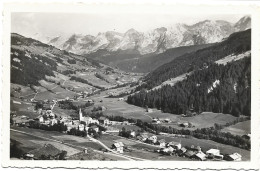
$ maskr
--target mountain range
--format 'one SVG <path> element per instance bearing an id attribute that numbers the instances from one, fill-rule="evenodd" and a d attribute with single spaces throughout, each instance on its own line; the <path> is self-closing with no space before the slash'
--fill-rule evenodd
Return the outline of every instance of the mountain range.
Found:
<path id="1" fill-rule="evenodd" d="M 179 24 L 175 24 L 169 27 L 162 27 L 158 28 L 145 32 L 140 32 L 132 28 L 124 33 L 120 33 L 113 31 L 109 31 L 101 33 L 99 32 L 97 36 L 89 35 L 74 34 L 65 36 L 57 36 L 53 38 L 48 38 L 48 42 L 45 43 L 55 46 L 60 49 L 75 53 L 81 55 L 90 54 L 99 50 L 105 50 L 109 52 L 114 52 L 120 50 L 122 51 L 127 50 L 134 50 L 141 54 L 141 55 L 153 53 L 161 53 L 169 49 L 183 46 L 187 46 L 205 44 L 219 42 L 226 38 L 231 34 L 235 32 L 242 31 L 251 28 L 251 20 L 250 16 L 243 16 L 239 21 L 235 23 L 231 23 L 226 21 L 220 20 L 213 21 L 211 20 L 207 20 L 199 22 L 193 25 Z"/>

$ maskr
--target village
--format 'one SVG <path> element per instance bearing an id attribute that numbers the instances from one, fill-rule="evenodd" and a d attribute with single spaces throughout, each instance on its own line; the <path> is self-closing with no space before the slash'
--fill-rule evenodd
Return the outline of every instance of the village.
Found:
<path id="1" fill-rule="evenodd" d="M 18 127 L 26 127 L 46 130 L 57 131 L 74 136 L 89 137 L 98 140 L 102 135 L 113 136 L 120 136 L 128 140 L 136 143 L 147 144 L 153 149 L 153 153 L 157 153 L 164 156 L 174 156 L 181 157 L 193 160 L 198 160 L 203 161 L 210 160 L 219 161 L 223 160 L 230 161 L 242 161 L 242 155 L 237 152 L 226 154 L 222 154 L 220 150 L 215 147 L 205 151 L 201 146 L 190 145 L 192 146 L 185 146 L 180 142 L 171 141 L 167 142 L 164 137 L 160 139 L 158 135 L 142 131 L 137 131 L 130 129 L 125 130 L 124 126 L 135 126 L 137 123 L 132 123 L 126 120 L 121 122 L 121 121 L 110 120 L 107 116 L 101 116 L 97 118 L 93 118 L 89 116 L 84 116 L 80 107 L 78 117 L 74 118 L 70 116 L 57 116 L 53 111 L 53 109 L 59 102 L 71 100 L 66 98 L 62 100 L 45 100 L 44 105 L 42 106 L 38 106 L 34 111 L 39 116 L 32 118 L 25 116 L 17 116 L 14 110 L 11 114 L 11 126 Z M 127 146 L 124 142 L 119 141 L 114 143 L 108 148 L 111 150 L 119 154 L 123 154 L 124 152 L 131 153 L 131 148 Z M 172 121 L 166 117 L 166 119 L 152 118 L 152 124 L 169 123 Z M 168 134 L 160 132 L 160 136 L 188 138 L 187 136 L 178 134 Z M 192 127 L 192 124 L 188 122 L 178 123 L 180 127 L 188 128 Z M 36 159 L 33 154 L 29 153 L 24 156 L 24 159 Z M 105 106 L 99 106 L 100 110 L 106 110 Z M 152 109 L 146 108 L 146 113 L 152 112 Z M 94 103 L 94 101 L 88 98 L 87 103 Z M 118 98 L 118 101 L 123 101 L 125 98 Z M 116 125 L 121 126 L 122 130 L 118 129 Z M 45 148 L 53 148 L 47 145 L 46 144 Z M 107 148 L 104 152 L 110 152 Z"/>

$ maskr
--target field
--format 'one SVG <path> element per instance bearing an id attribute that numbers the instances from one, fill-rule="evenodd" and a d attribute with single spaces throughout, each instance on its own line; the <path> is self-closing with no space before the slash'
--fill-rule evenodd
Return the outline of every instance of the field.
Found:
<path id="1" fill-rule="evenodd" d="M 157 117 L 162 120 L 166 119 L 170 119 L 172 123 L 162 123 L 161 125 L 174 127 L 174 128 L 178 129 L 182 129 L 183 128 L 178 126 L 178 123 L 189 122 L 195 127 L 193 128 L 188 128 L 190 129 L 205 128 L 214 126 L 215 123 L 222 124 L 226 124 L 227 122 L 231 122 L 237 119 L 233 116 L 228 114 L 216 113 L 208 112 L 204 112 L 198 115 L 191 117 L 183 117 L 180 115 L 172 114 L 168 113 L 164 113 L 161 111 L 156 109 L 152 109 L 152 112 L 146 112 L 145 109 L 140 107 L 128 104 L 124 101 L 119 101 L 118 98 L 104 98 L 104 96 L 100 95 L 99 97 L 95 97 L 91 98 L 96 101 L 95 105 L 105 106 L 108 109 L 103 113 L 106 115 L 110 116 L 112 115 L 117 116 L 121 116 L 127 118 L 139 119 L 144 121 L 147 122 L 151 122 L 153 118 L 157 118 Z M 103 102 L 98 102 L 102 99 Z"/>
<path id="2" fill-rule="evenodd" d="M 18 132 L 10 131 L 10 137 L 12 142 L 15 140 L 17 143 L 18 148 L 19 148 L 25 153 L 30 151 L 41 147 L 45 144 L 52 144 L 52 145 L 60 150 L 64 150 L 67 151 L 67 158 L 68 156 L 70 161 L 71 160 L 75 159 L 79 160 L 82 158 L 85 160 L 124 160 L 120 157 L 118 157 L 114 155 L 110 155 L 105 153 L 89 150 L 89 153 L 87 154 L 82 153 L 83 146 L 84 147 L 90 148 L 98 150 L 103 147 L 93 142 L 91 142 L 84 138 L 73 136 L 71 136 L 64 134 L 52 132 L 45 133 L 44 132 L 45 131 L 31 129 L 29 130 L 25 128 L 19 128 L 19 130 L 31 133 L 31 131 L 36 134 L 37 131 L 41 132 L 39 133 L 44 133 L 42 136 L 44 138 L 39 138 L 34 136 L 23 134 Z M 43 139 L 47 137 L 48 138 L 54 138 L 54 140 L 63 140 L 64 144 L 63 144 L 49 140 Z M 72 145 L 67 145 L 66 143 L 70 143 Z M 52 136 L 48 136 L 48 134 L 54 135 Z"/>
<path id="3" fill-rule="evenodd" d="M 161 124 L 165 126 L 170 126 L 175 128 L 180 129 L 180 128 L 177 123 L 177 122 L 181 123 L 186 122 L 190 122 L 194 127 L 188 129 L 206 128 L 210 127 L 214 127 L 215 122 L 216 123 L 219 124 L 224 125 L 229 122 L 231 122 L 237 119 L 237 118 L 231 115 L 227 114 L 217 113 L 208 112 L 204 112 L 200 114 L 192 117 L 183 117 L 179 115 L 177 115 L 176 120 L 171 123 L 167 123 Z"/>
<path id="4" fill-rule="evenodd" d="M 113 125 L 109 127 L 111 127 L 118 128 L 116 129 L 122 130 L 123 126 L 126 130 L 135 130 L 133 131 L 141 130 L 141 128 L 135 125 Z"/>
<path id="5" fill-rule="evenodd" d="M 242 136 L 243 135 L 251 133 L 251 124 L 250 120 L 248 121 L 240 122 L 234 125 L 227 127 L 226 127 L 220 131 L 224 132 L 230 132 L 231 134 L 238 135 Z"/>
<path id="6" fill-rule="evenodd" d="M 85 80 L 87 80 L 91 83 L 96 86 L 99 86 L 107 88 L 111 87 L 111 84 L 110 84 L 105 81 L 101 79 L 96 77 L 94 73 L 78 73 L 76 74 L 75 75 L 75 76 L 81 78 Z"/>

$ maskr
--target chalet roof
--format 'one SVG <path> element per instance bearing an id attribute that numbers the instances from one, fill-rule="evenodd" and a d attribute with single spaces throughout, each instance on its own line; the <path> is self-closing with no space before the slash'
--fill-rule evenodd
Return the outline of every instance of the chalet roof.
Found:
<path id="1" fill-rule="evenodd" d="M 121 142 L 117 142 L 112 145 L 116 147 L 116 148 L 123 147 L 125 145 Z"/>
<path id="2" fill-rule="evenodd" d="M 195 153 L 195 152 L 189 150 L 187 151 L 186 151 L 185 155 L 189 157 L 193 156 Z"/>
<path id="3" fill-rule="evenodd" d="M 218 154 L 220 153 L 220 150 L 216 149 L 211 149 L 209 150 L 205 153 L 210 154 L 215 154 L 213 155 Z"/>
<path id="4" fill-rule="evenodd" d="M 206 154 L 203 153 L 203 152 L 199 152 L 194 155 L 198 157 L 198 158 L 202 159 L 202 160 L 206 158 Z"/>
<path id="5" fill-rule="evenodd" d="M 242 157 L 241 155 L 237 153 L 234 153 L 228 156 L 230 157 L 234 160 L 236 160 Z"/>
<path id="6" fill-rule="evenodd" d="M 188 150 L 184 147 L 183 146 L 180 150 L 184 153 Z"/>
<path id="7" fill-rule="evenodd" d="M 51 156 L 55 156 L 61 153 L 61 150 L 57 149 L 57 148 L 50 144 L 46 144 L 42 147 L 37 149 L 35 149 L 29 152 L 29 154 L 33 154 L 35 158 L 40 158 L 42 154 L 43 155 L 48 156 L 50 155 Z"/>

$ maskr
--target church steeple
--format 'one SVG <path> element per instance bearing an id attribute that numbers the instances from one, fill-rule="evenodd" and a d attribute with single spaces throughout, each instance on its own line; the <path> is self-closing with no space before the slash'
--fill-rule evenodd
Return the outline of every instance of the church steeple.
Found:
<path id="1" fill-rule="evenodd" d="M 79 120 L 82 121 L 83 119 L 81 108 L 79 110 Z"/>

